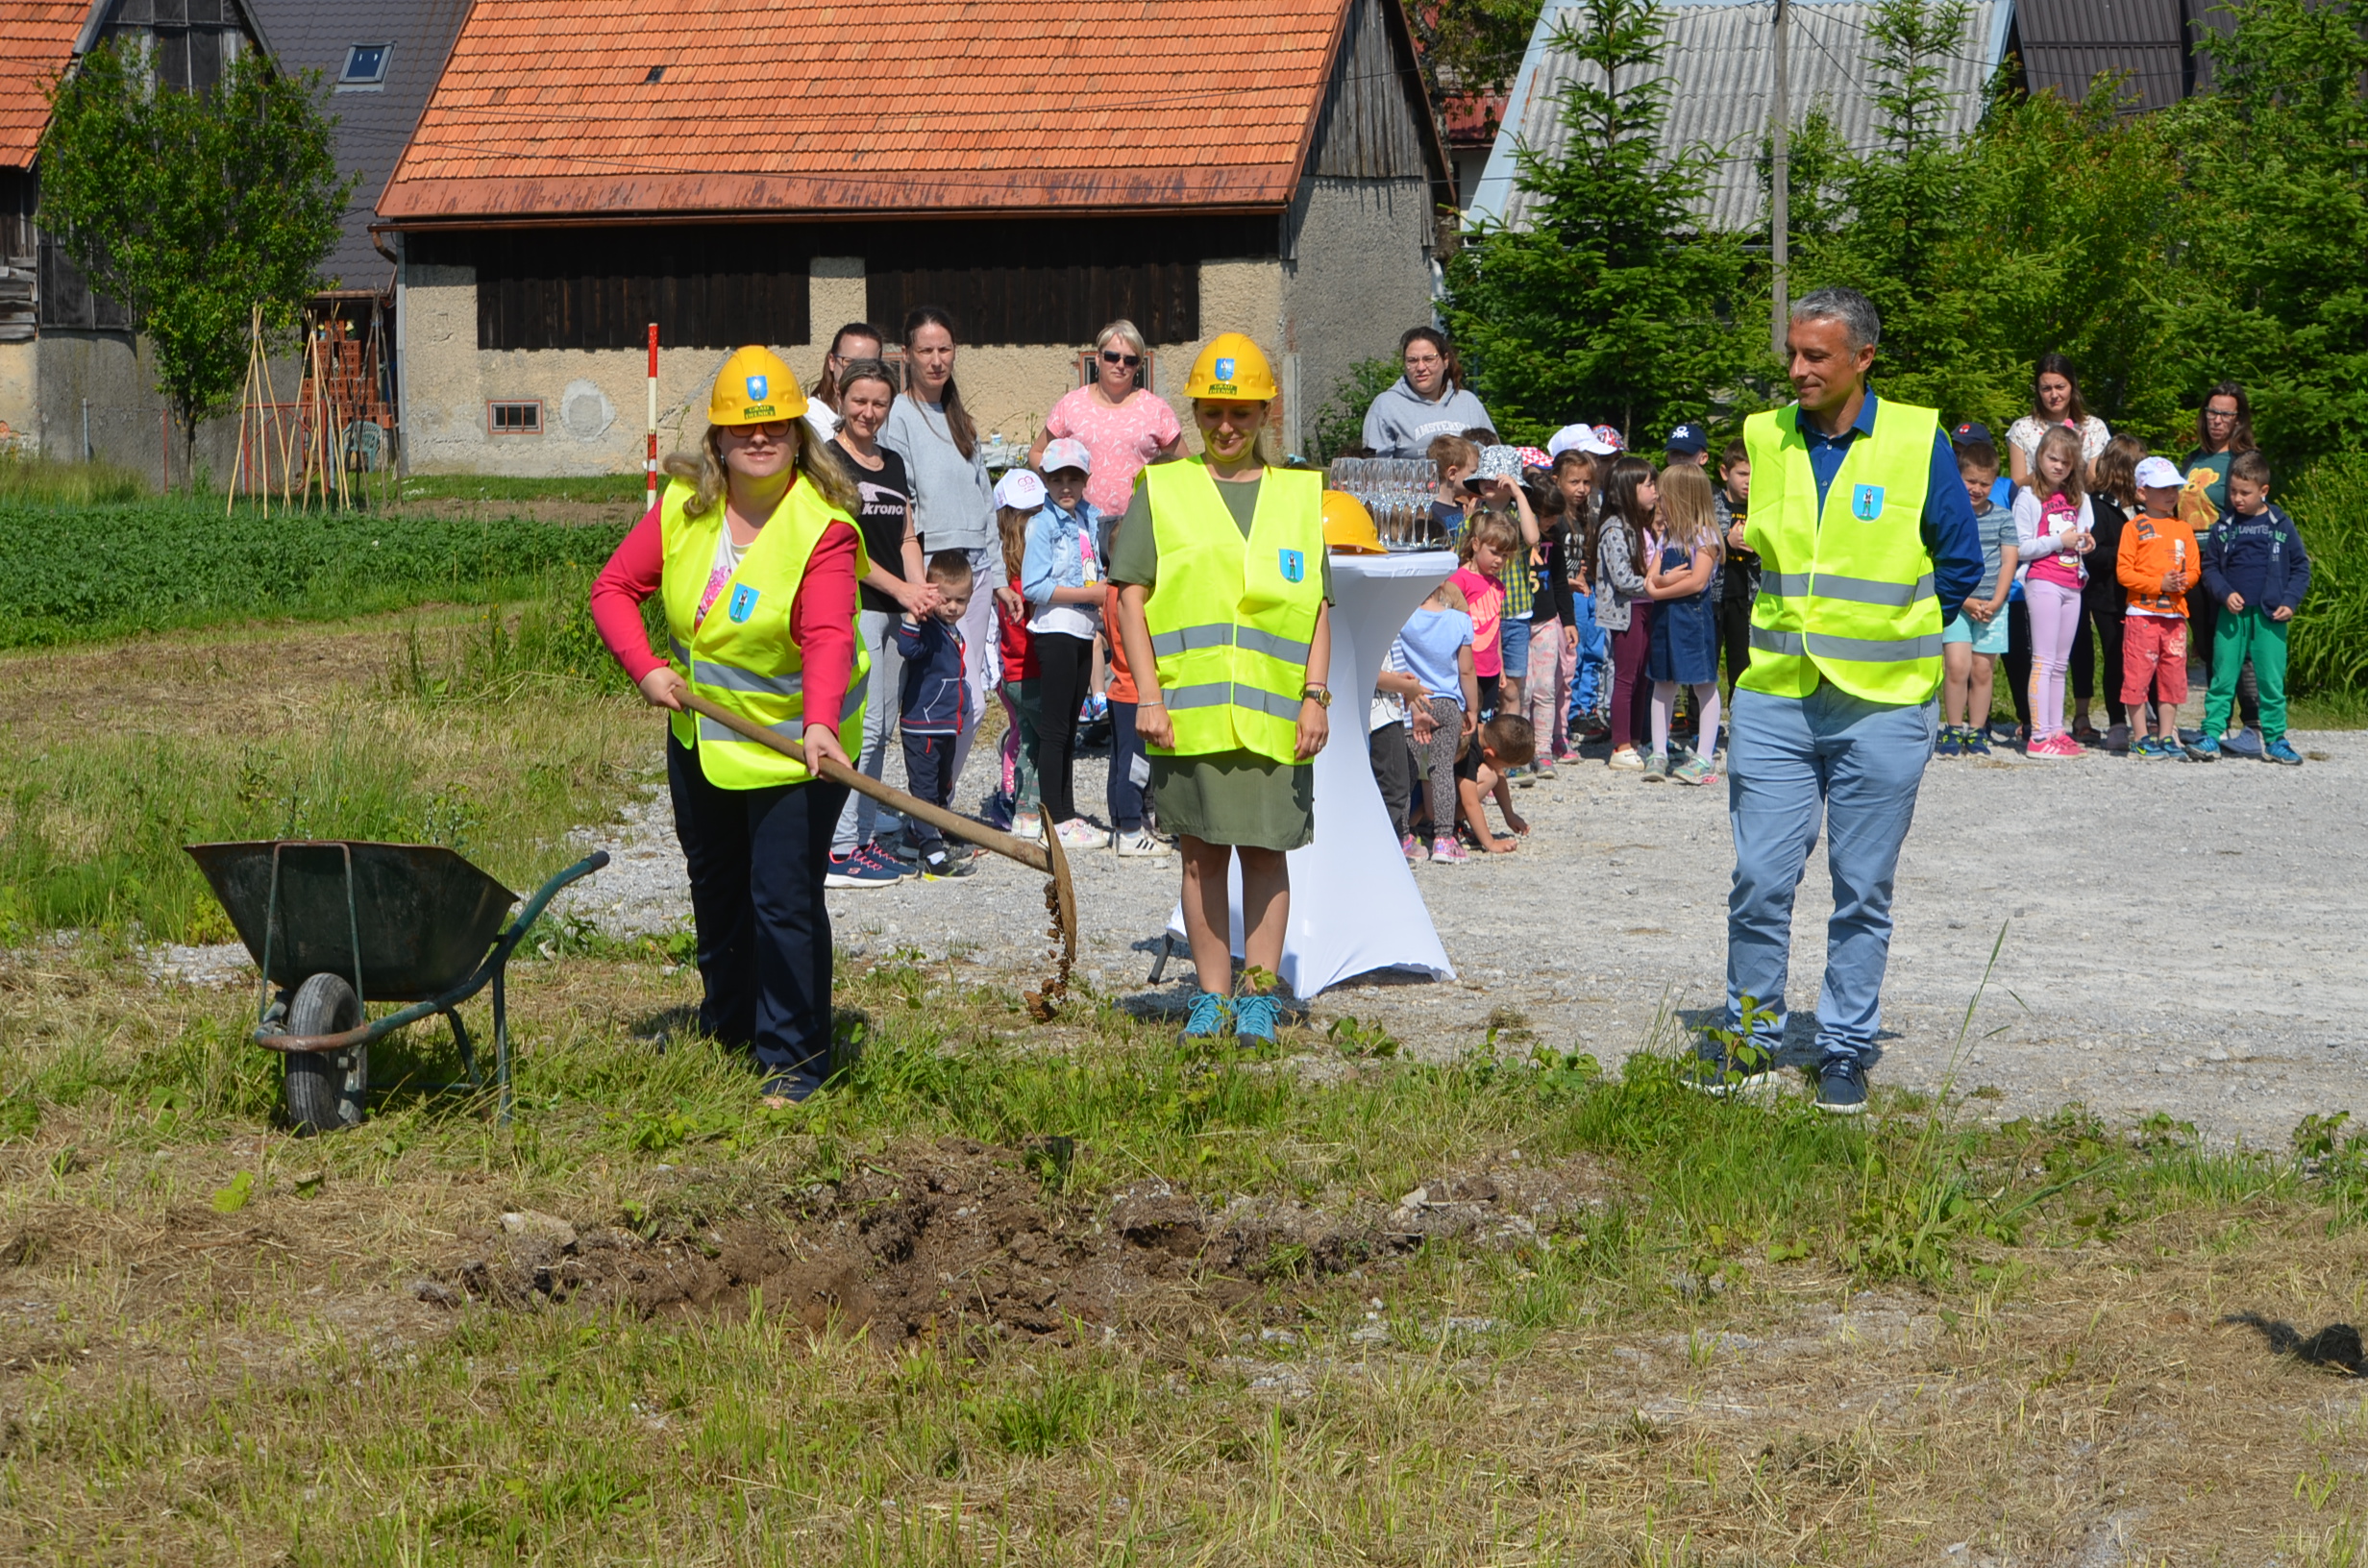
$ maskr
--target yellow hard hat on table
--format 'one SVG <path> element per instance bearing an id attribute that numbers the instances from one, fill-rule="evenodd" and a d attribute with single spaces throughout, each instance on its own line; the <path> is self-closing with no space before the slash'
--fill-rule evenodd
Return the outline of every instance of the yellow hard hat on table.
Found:
<path id="1" fill-rule="evenodd" d="M 1204 348 L 1193 365 L 1185 390 L 1186 397 L 1249 401 L 1270 401 L 1277 396 L 1276 384 L 1267 356 L 1246 333 L 1230 332 L 1221 333 Z"/>
<path id="2" fill-rule="evenodd" d="M 807 399 L 785 362 L 766 348 L 752 345 L 738 349 L 726 360 L 712 388 L 708 415 L 710 423 L 722 426 L 742 426 L 801 417 L 807 411 Z"/>
<path id="3" fill-rule="evenodd" d="M 1357 497 L 1345 491 L 1327 489 L 1321 495 L 1321 509 L 1324 540 L 1330 551 L 1348 553 L 1386 553 L 1371 514 Z"/>

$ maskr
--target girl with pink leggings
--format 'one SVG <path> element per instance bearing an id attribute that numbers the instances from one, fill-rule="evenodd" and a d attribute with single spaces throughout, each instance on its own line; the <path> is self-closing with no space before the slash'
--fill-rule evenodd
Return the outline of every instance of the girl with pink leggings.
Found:
<path id="1" fill-rule="evenodd" d="M 2064 729 L 2066 674 L 2077 630 L 2084 585 L 2088 576 L 2084 558 L 2094 546 L 2091 506 L 2084 491 L 2080 434 L 2067 426 L 2047 429 L 2033 456 L 2032 482 L 2016 493 L 2013 508 L 2032 643 L 2030 688 L 2031 738 L 2025 754 L 2035 759 L 2080 756 L 2081 749 Z"/>

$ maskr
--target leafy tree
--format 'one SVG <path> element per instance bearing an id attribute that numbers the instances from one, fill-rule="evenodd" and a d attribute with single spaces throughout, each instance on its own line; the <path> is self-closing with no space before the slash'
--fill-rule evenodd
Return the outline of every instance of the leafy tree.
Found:
<path id="1" fill-rule="evenodd" d="M 2233 32 L 2202 36 L 2215 64 L 2216 90 L 2167 112 L 2169 131 L 2185 147 L 2189 192 L 2183 213 L 2184 292 L 2171 317 L 2182 398 L 2188 407 L 2212 381 L 2231 377 L 2246 383 L 2255 408 L 2257 436 L 2282 469 L 2368 444 L 2368 106 L 2358 86 L 2368 72 L 2368 0 L 2232 0 Z"/>
<path id="2" fill-rule="evenodd" d="M 1383 355 L 1361 360 L 1340 379 L 1325 405 L 1318 413 L 1314 426 L 1314 458 L 1326 462 L 1350 447 L 1362 445 L 1364 419 L 1372 403 L 1403 375 L 1403 362 L 1397 355 Z"/>
<path id="3" fill-rule="evenodd" d="M 1542 0 L 1436 0 L 1411 9 L 1409 14 L 1422 64 L 1425 88 L 1435 113 L 1443 116 L 1460 100 L 1469 101 L 1507 88 L 1517 74 L 1542 8 Z"/>
<path id="4" fill-rule="evenodd" d="M 337 179 L 331 121 L 319 110 L 317 73 L 302 81 L 280 74 L 258 54 L 243 54 L 210 92 L 166 91 L 149 79 L 136 58 L 105 44 L 81 60 L 50 91 L 51 119 L 39 148 L 40 219 L 98 289 L 123 304 L 151 345 L 160 391 L 172 404 L 185 439 L 185 472 L 192 473 L 196 426 L 238 393 L 247 364 L 251 310 L 261 306 L 266 330 L 284 341 L 298 329 L 305 299 L 326 285 L 316 268 L 335 241 L 352 182 Z"/>
<path id="5" fill-rule="evenodd" d="M 1519 188 L 1529 196 L 1524 227 L 1485 226 L 1449 260 L 1443 315 L 1458 337 L 1469 378 L 1508 439 L 1536 442 L 1569 419 L 1616 420 L 1634 439 L 1705 413 L 1739 367 L 1738 340 L 1721 317 L 1733 305 L 1743 275 L 1740 247 L 1731 236 L 1700 233 L 1698 217 L 1713 154 L 1700 144 L 1665 152 L 1659 144 L 1667 93 L 1661 11 L 1649 0 L 1584 0 L 1559 28 L 1554 45 L 1579 62 L 1559 100 L 1567 144 L 1559 161 L 1518 149 Z"/>

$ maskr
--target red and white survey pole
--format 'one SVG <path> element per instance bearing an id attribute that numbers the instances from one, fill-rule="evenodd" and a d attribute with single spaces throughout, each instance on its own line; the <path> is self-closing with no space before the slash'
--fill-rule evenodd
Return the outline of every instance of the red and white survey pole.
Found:
<path id="1" fill-rule="evenodd" d="M 646 478 L 646 508 L 656 505 L 658 463 L 657 448 L 658 380 L 658 326 L 654 322 L 648 326 L 647 434 Z"/>

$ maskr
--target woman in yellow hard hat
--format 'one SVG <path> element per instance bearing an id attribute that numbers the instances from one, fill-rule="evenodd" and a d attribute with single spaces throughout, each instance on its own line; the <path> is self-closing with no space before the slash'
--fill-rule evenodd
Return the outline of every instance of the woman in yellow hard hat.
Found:
<path id="1" fill-rule="evenodd" d="M 716 1041 L 751 1049 L 763 1072 L 766 1102 L 777 1106 L 812 1093 L 826 1073 L 830 1041 L 831 934 L 823 888 L 832 832 L 848 792 L 814 776 L 820 758 L 844 762 L 861 738 L 868 664 L 856 634 L 857 582 L 869 565 L 852 515 L 859 502 L 851 477 L 802 419 L 808 404 L 786 365 L 766 348 L 746 346 L 728 357 L 712 388 L 706 432 L 698 452 L 668 459 L 669 483 L 659 502 L 619 547 L 592 588 L 591 610 L 602 638 L 652 705 L 671 711 L 667 766 L 678 836 L 688 864 L 703 997 L 700 1024 Z M 683 709 L 689 692 L 804 744 L 801 762 Z M 660 658 L 648 648 L 639 606 L 654 593 L 663 597 L 672 658 Z"/>
<path id="2" fill-rule="evenodd" d="M 1184 862 L 1182 907 L 1200 989 L 1185 1030 L 1187 1039 L 1230 1034 L 1252 1042 L 1272 1041 L 1280 1004 L 1261 984 L 1232 997 L 1228 870 L 1240 860 L 1246 965 L 1269 978 L 1280 970 L 1289 904 L 1287 852 L 1313 837 L 1313 759 L 1327 741 L 1330 582 L 1319 472 L 1270 467 L 1260 453 L 1260 436 L 1275 386 L 1267 358 L 1247 336 L 1227 332 L 1213 340 L 1195 362 L 1187 385 L 1204 450 L 1200 455 L 1144 469 L 1113 548 L 1109 577 L 1120 586 L 1121 633 L 1138 689 L 1137 723 L 1147 747 L 1160 822 L 1178 835 Z"/>

